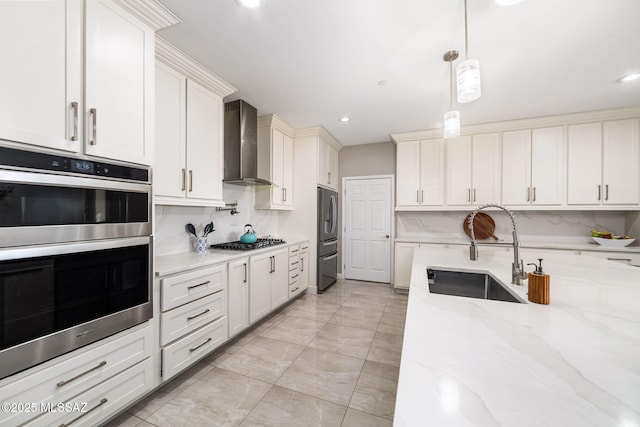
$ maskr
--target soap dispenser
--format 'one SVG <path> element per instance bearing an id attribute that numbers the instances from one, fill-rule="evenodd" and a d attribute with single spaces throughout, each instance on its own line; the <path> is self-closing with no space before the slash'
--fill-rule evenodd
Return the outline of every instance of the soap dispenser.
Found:
<path id="1" fill-rule="evenodd" d="M 536 269 L 532 272 L 528 273 L 528 300 L 534 303 L 543 304 L 550 304 L 550 275 L 543 273 L 542 264 L 543 259 L 539 258 L 538 257 L 539 265 L 532 263 L 526 265 L 533 265 Z"/>

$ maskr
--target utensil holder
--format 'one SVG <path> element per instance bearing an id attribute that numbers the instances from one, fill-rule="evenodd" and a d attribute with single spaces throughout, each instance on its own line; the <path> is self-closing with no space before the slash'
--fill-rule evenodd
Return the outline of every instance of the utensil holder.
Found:
<path id="1" fill-rule="evenodd" d="M 533 273 L 528 273 L 528 301 L 539 304 L 550 304 L 550 276 L 546 274 L 541 275 Z"/>
<path id="2" fill-rule="evenodd" d="M 204 254 L 206 253 L 208 248 L 207 237 L 197 237 L 195 240 L 195 251 L 199 254 Z"/>

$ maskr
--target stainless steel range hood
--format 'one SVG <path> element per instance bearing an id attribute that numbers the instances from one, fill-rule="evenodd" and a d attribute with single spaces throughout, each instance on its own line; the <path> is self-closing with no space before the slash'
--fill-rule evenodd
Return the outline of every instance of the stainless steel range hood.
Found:
<path id="1" fill-rule="evenodd" d="M 243 100 L 236 100 L 225 104 L 224 127 L 224 177 L 223 182 L 232 184 L 247 185 L 273 185 L 269 181 L 258 177 L 257 172 L 257 109 Z"/>

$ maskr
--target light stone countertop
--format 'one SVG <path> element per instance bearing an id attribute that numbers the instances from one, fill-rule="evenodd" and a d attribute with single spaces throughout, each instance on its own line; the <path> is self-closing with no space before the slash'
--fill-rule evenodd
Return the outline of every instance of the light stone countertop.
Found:
<path id="1" fill-rule="evenodd" d="M 551 305 L 523 304 L 430 294 L 426 274 L 426 266 L 473 271 L 488 271 L 505 284 L 510 283 L 513 254 L 486 247 L 479 248 L 479 261 L 470 261 L 467 246 L 446 249 L 420 248 L 414 254 L 395 413 L 394 426 L 485 426 L 640 427 L 640 269 L 594 257 L 560 254 L 545 259 L 543 267 L 551 277 Z M 522 250 L 524 262 L 535 262 L 535 251 Z M 526 281 L 523 287 L 508 285 L 526 300 Z"/>
<path id="2" fill-rule="evenodd" d="M 308 241 L 308 238 L 300 237 L 278 237 L 283 239 L 286 243 L 272 246 L 265 248 L 245 251 L 209 249 L 206 254 L 199 254 L 195 252 L 189 252 L 166 255 L 155 257 L 154 262 L 154 267 L 155 277 L 161 277 L 186 271 L 228 262 L 243 257 L 256 255 L 264 252 L 271 251 Z"/>

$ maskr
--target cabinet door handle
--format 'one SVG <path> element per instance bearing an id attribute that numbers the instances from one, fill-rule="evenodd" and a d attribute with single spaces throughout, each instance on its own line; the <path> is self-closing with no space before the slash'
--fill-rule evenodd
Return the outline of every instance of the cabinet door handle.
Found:
<path id="1" fill-rule="evenodd" d="M 425 191 L 421 190 L 421 203 L 424 203 L 424 192 Z"/>
<path id="2" fill-rule="evenodd" d="M 193 186 L 193 171 L 191 170 L 189 170 L 189 192 L 192 192 Z"/>
<path id="3" fill-rule="evenodd" d="M 243 263 L 244 271 L 244 278 L 243 283 L 247 283 L 248 278 L 247 269 L 247 263 Z"/>
<path id="4" fill-rule="evenodd" d="M 185 191 L 186 187 L 186 169 L 183 168 L 182 171 L 182 184 L 181 191 Z"/>
<path id="5" fill-rule="evenodd" d="M 78 102 L 71 102 L 71 107 L 73 111 L 73 132 L 71 136 L 71 141 L 77 141 L 78 137 Z"/>
<path id="6" fill-rule="evenodd" d="M 331 173 L 329 172 L 327 172 L 327 184 L 330 184 L 331 182 Z"/>
<path id="7" fill-rule="evenodd" d="M 420 190 L 417 190 L 416 193 L 416 202 L 419 203 L 420 203 Z"/>
<path id="8" fill-rule="evenodd" d="M 301 261 L 301 266 L 300 270 L 301 272 L 304 271 L 304 258 L 301 258 L 300 263 Z"/>
<path id="9" fill-rule="evenodd" d="M 600 201 L 601 199 L 601 185 L 598 185 L 598 193 L 597 200 Z"/>
<path id="10" fill-rule="evenodd" d="M 476 200 L 476 190 L 474 187 L 473 192 L 473 202 L 477 201 Z"/>
<path id="11" fill-rule="evenodd" d="M 196 285 L 191 285 L 186 289 L 190 290 L 199 287 L 204 286 L 210 283 L 210 281 L 208 280 L 206 281 Z"/>
<path id="12" fill-rule="evenodd" d="M 527 187 L 527 202 L 530 202 L 531 200 L 531 187 Z"/>
<path id="13" fill-rule="evenodd" d="M 609 195 L 609 186 L 607 183 L 605 186 L 605 201 L 608 201 Z"/>
<path id="14" fill-rule="evenodd" d="M 91 120 L 91 127 L 92 125 L 91 131 L 92 137 L 90 141 L 90 145 L 96 145 L 97 143 L 97 109 L 93 108 L 92 107 L 89 111 L 92 119 Z"/>
<path id="15" fill-rule="evenodd" d="M 206 341 L 195 347 L 189 349 L 189 352 L 192 352 L 198 350 L 198 349 L 212 341 L 212 339 L 210 336 Z"/>
<path id="16" fill-rule="evenodd" d="M 471 190 L 469 187 L 468 192 L 468 200 L 470 203 L 471 199 Z"/>
<path id="17" fill-rule="evenodd" d="M 189 321 L 204 315 L 211 311 L 209 310 L 211 309 L 206 309 L 206 310 L 196 315 L 187 317 L 188 322 Z"/>
<path id="18" fill-rule="evenodd" d="M 108 363 L 105 361 L 100 361 L 99 364 L 75 376 L 68 380 L 63 380 L 57 383 L 56 385 L 57 387 L 61 387 L 81 377 L 102 367 L 106 365 Z"/>
<path id="19" fill-rule="evenodd" d="M 87 410 L 77 417 L 73 419 L 67 423 L 60 424 L 60 427 L 65 427 L 69 426 L 100 407 L 108 402 L 108 398 L 102 398 L 99 403 L 95 406 L 88 410 Z"/>
<path id="20" fill-rule="evenodd" d="M 531 201 L 535 202 L 536 200 L 536 187 L 533 187 L 533 200 Z"/>

